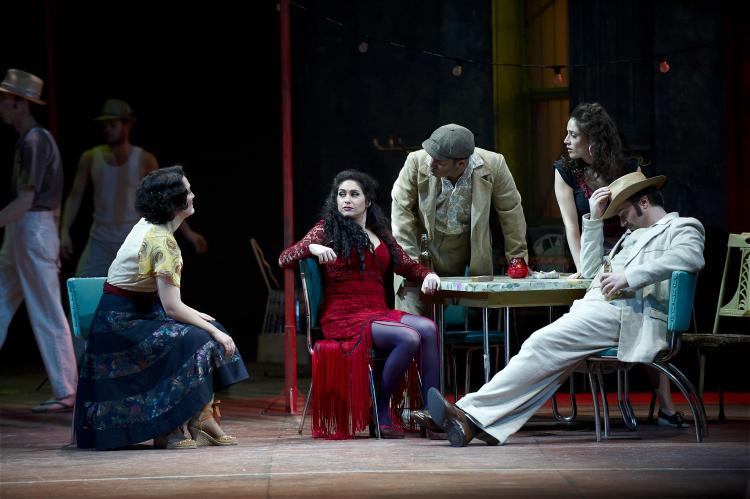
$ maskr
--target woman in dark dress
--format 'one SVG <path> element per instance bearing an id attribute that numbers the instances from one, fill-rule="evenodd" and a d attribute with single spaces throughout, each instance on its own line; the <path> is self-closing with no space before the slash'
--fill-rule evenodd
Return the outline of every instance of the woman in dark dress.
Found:
<path id="1" fill-rule="evenodd" d="M 194 213 L 193 194 L 180 166 L 155 170 L 144 177 L 136 194 L 136 208 L 145 216 L 131 230 L 109 269 L 104 291 L 93 320 L 84 357 L 80 369 L 75 416 L 76 445 L 83 448 L 113 449 L 153 439 L 156 448 L 187 449 L 202 445 L 237 445 L 236 438 L 226 435 L 220 427 L 214 393 L 249 376 L 232 339 L 218 322 L 208 315 L 190 308 L 181 301 L 180 290 L 182 258 L 173 234 L 183 221 Z M 185 438 L 183 426 L 186 422 L 192 438 Z"/>
<path id="2" fill-rule="evenodd" d="M 564 141 L 568 154 L 554 163 L 555 175 L 555 192 L 563 220 L 569 246 L 577 271 L 572 277 L 580 277 L 580 261 L 581 217 L 590 212 L 588 200 L 593 191 L 610 183 L 625 174 L 641 170 L 641 162 L 626 158 L 616 124 L 600 103 L 581 103 L 573 110 L 567 125 L 567 131 Z M 656 389 L 659 400 L 658 422 L 663 425 L 681 427 L 685 425 L 679 412 L 675 409 L 671 397 L 671 388 L 668 378 L 652 369 L 647 370 Z M 625 230 L 619 225 L 617 217 L 612 217 L 604 226 L 605 241 L 616 242 Z"/>
<path id="3" fill-rule="evenodd" d="M 323 384 L 340 383 L 339 392 L 342 400 L 335 400 L 328 406 L 321 399 L 322 388 L 313 372 L 313 436 L 336 439 L 349 438 L 366 427 L 369 420 L 368 364 L 372 347 L 388 354 L 380 384 L 377 409 L 382 437 L 403 438 L 400 425 L 389 408 L 389 402 L 415 357 L 421 369 L 423 401 L 430 387 L 437 386 L 439 377 L 438 350 L 435 323 L 429 319 L 389 309 L 386 300 L 383 278 L 388 268 L 412 281 L 422 282 L 422 292 L 431 293 L 439 288 L 440 279 L 434 272 L 409 258 L 390 233 L 389 222 L 376 202 L 376 181 L 368 175 L 355 170 L 345 170 L 335 177 L 323 210 L 323 218 L 299 242 L 283 251 L 278 262 L 283 267 L 293 267 L 301 258 L 316 257 L 321 265 L 324 289 L 324 302 L 321 317 L 322 330 L 326 339 L 338 340 L 334 342 L 318 342 L 326 346 L 317 348 L 315 361 L 324 363 L 326 373 L 339 368 L 339 373 L 329 376 Z M 328 409 L 340 412 L 323 414 Z"/>
<path id="4" fill-rule="evenodd" d="M 623 152 L 623 146 L 614 122 L 603 107 L 597 103 L 585 103 L 579 105 L 573 110 L 567 125 L 567 132 L 564 141 L 568 154 L 554 163 L 555 177 L 555 192 L 565 227 L 567 241 L 576 267 L 576 277 L 580 271 L 580 251 L 581 217 L 590 211 L 588 199 L 596 189 L 608 185 L 618 177 L 641 169 L 636 161 L 626 159 Z M 610 240 L 619 238 L 623 231 L 613 218 L 605 229 L 605 237 Z"/>

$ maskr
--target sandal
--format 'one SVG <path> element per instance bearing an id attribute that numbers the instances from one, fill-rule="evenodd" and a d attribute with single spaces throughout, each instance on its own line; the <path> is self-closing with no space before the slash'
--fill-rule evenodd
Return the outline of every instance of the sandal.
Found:
<path id="1" fill-rule="evenodd" d="M 156 449 L 174 449 L 178 450 L 185 449 L 193 449 L 198 447 L 197 443 L 193 440 L 185 437 L 183 431 L 183 427 L 180 426 L 168 434 L 153 438 L 154 442 L 153 447 Z"/>
<path id="2" fill-rule="evenodd" d="M 200 413 L 192 417 L 188 424 L 188 429 L 192 437 L 196 442 L 198 446 L 206 446 L 210 445 L 223 446 L 237 445 L 238 441 L 236 437 L 226 435 L 220 426 L 220 413 L 219 408 L 220 400 L 213 403 L 209 403 L 202 409 Z"/>
<path id="3" fill-rule="evenodd" d="M 40 414 L 47 413 L 54 413 L 67 412 L 73 410 L 73 404 L 69 401 L 75 397 L 73 396 L 69 396 L 61 399 L 57 399 L 53 398 L 45 401 L 31 408 L 31 412 Z"/>

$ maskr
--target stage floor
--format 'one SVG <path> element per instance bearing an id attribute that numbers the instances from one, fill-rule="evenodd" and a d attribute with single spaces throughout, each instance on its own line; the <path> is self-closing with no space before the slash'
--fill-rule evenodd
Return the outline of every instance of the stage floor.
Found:
<path id="1" fill-rule="evenodd" d="M 419 497 L 552 496 L 663 497 L 724 496 L 747 497 L 750 492 L 750 410 L 747 393 L 730 397 L 726 423 L 716 423 L 718 408 L 715 397 L 708 395 L 709 435 L 702 444 L 696 444 L 693 429 L 671 429 L 643 423 L 635 432 L 627 432 L 613 415 L 615 438 L 596 444 L 591 424 L 590 398 L 582 397 L 579 408 L 580 428 L 571 430 L 553 422 L 548 405 L 503 447 L 489 447 L 476 440 L 466 448 L 452 449 L 447 443 L 410 436 L 402 440 L 377 440 L 364 438 L 346 441 L 313 440 L 309 434 L 309 418 L 303 436 L 297 435 L 299 416 L 261 415 L 261 411 L 281 390 L 284 380 L 256 378 L 232 388 L 221 396 L 224 429 L 240 439 L 238 447 L 209 447 L 182 451 L 152 450 L 149 442 L 127 450 L 103 452 L 69 447 L 71 414 L 33 415 L 29 408 L 50 396 L 48 388 L 34 391 L 44 373 L 30 368 L 27 372 L 3 372 L 0 381 L 0 498 L 27 497 L 255 497 Z M 636 397 L 636 414 L 645 421 L 647 406 L 645 397 Z"/>

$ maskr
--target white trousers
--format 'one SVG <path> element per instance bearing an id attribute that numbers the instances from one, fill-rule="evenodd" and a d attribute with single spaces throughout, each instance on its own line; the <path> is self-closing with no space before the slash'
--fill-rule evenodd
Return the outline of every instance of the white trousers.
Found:
<path id="1" fill-rule="evenodd" d="M 25 301 L 29 318 L 50 382 L 53 394 L 58 399 L 75 393 L 77 382 L 77 370 L 69 326 L 61 301 L 59 278 L 59 239 L 55 211 L 29 211 L 17 221 L 6 226 L 2 247 L 0 251 L 0 349 L 6 338 L 9 325 L 21 302 Z"/>
<path id="2" fill-rule="evenodd" d="M 621 306 L 616 300 L 611 302 L 590 298 L 576 301 L 569 312 L 551 324 L 533 333 L 523 344 L 518 354 L 511 359 L 509 363 L 478 391 L 467 395 L 456 404 L 487 432 L 503 443 L 525 423 L 556 391 L 575 369 L 580 362 L 590 355 L 609 347 L 617 346 L 621 320 Z"/>

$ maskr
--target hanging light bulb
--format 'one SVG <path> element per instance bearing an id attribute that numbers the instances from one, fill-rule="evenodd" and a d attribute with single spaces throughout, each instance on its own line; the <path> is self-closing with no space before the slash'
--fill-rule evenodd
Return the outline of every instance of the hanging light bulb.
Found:
<path id="1" fill-rule="evenodd" d="M 553 84 L 557 86 L 561 86 L 564 84 L 564 80 L 563 76 L 561 72 L 562 67 L 560 66 L 554 66 L 553 69 Z"/>
<path id="2" fill-rule="evenodd" d="M 463 73 L 463 65 L 458 60 L 455 65 L 453 67 L 451 71 L 453 76 L 458 77 L 460 77 Z"/>
<path id="3" fill-rule="evenodd" d="M 664 74 L 665 74 L 670 71 L 670 66 L 665 56 L 661 56 L 659 62 L 659 71 Z"/>
<path id="4" fill-rule="evenodd" d="M 363 54 L 367 52 L 369 49 L 369 45 L 367 41 L 362 41 L 358 46 L 358 51 Z"/>

